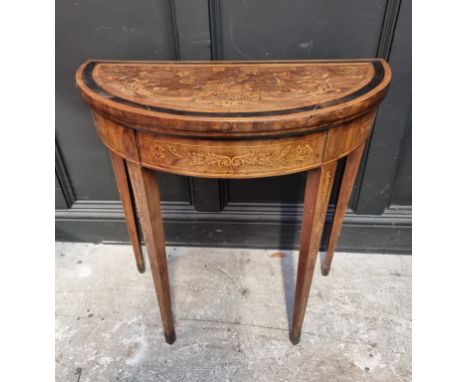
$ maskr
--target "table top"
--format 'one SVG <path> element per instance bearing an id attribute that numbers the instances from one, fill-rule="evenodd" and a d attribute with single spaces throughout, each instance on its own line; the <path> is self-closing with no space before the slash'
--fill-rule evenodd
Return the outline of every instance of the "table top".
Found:
<path id="1" fill-rule="evenodd" d="M 203 62 L 171 61 L 88 61 L 82 64 L 76 74 L 76 82 L 83 98 L 95 111 L 116 122 L 139 129 L 176 136 L 186 136 L 242 137 L 296 135 L 324 129 L 366 113 L 377 105 L 385 95 L 391 79 L 390 67 L 383 59 L 359 60 L 246 61 L 238 62 L 219 61 Z"/>

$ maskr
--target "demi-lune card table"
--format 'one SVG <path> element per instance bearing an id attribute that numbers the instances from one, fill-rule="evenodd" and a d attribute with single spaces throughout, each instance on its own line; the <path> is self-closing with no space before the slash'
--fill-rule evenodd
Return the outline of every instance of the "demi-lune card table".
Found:
<path id="1" fill-rule="evenodd" d="M 166 342 L 173 343 L 175 339 L 158 183 L 154 170 L 195 177 L 234 179 L 269 177 L 307 171 L 294 307 L 289 340 L 296 345 L 299 341 L 315 265 L 338 161 L 343 158 L 345 163 L 332 223 L 327 251 L 321 262 L 322 275 L 328 275 L 345 213 L 364 148 L 372 128 L 377 106 L 386 94 L 391 78 L 390 68 L 383 59 L 360 60 L 321 60 L 254 62 L 112 61 L 91 60 L 82 64 L 76 72 L 76 83 L 83 99 L 91 108 L 98 135 L 109 151 L 138 268 L 141 273 L 145 267 L 137 231 L 137 215 L 140 221 L 158 300 Z"/>

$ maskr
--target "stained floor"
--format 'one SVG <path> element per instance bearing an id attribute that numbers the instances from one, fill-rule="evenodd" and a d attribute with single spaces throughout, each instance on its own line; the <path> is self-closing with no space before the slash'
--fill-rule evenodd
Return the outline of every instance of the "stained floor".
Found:
<path id="1" fill-rule="evenodd" d="M 354 381 L 411 381 L 411 257 L 405 256 L 337 253 L 330 276 L 324 278 L 316 268 L 300 344 L 294 346 L 289 342 L 288 329 L 294 292 L 297 252 L 287 251 L 204 248 L 167 248 L 177 339 L 172 346 L 164 342 L 155 294 L 150 273 L 140 274 L 136 271 L 131 246 L 73 243 L 56 243 L 56 381 L 65 381 Z"/>

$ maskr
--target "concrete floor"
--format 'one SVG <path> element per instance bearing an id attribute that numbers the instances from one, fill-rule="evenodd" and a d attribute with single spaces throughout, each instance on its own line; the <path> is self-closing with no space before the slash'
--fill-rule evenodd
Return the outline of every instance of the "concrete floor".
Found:
<path id="1" fill-rule="evenodd" d="M 56 381 L 347 381 L 411 381 L 411 257 L 404 256 L 337 253 L 330 276 L 324 277 L 316 270 L 300 343 L 294 347 L 288 340 L 288 323 L 294 292 L 297 252 L 285 251 L 280 254 L 276 251 L 208 248 L 167 248 L 177 339 L 173 346 L 164 343 L 156 300 L 150 273 L 140 274 L 136 271 L 131 246 L 56 243 Z"/>

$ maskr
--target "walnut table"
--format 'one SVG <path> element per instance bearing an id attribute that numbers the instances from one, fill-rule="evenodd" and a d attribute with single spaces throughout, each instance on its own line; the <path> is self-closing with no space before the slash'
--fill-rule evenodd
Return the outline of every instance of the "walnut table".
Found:
<path id="1" fill-rule="evenodd" d="M 136 210 L 141 223 L 158 300 L 166 341 L 172 344 L 175 340 L 158 184 L 153 170 L 197 177 L 236 179 L 275 176 L 307 171 L 298 268 L 293 317 L 290 339 L 295 345 L 299 340 L 338 159 L 346 158 L 327 251 L 321 265 L 322 274 L 328 274 L 345 212 L 364 147 L 372 128 L 377 106 L 386 94 L 391 78 L 390 68 L 384 60 L 370 59 L 366 60 L 326 60 L 258 62 L 178 62 L 88 61 L 82 64 L 76 74 L 76 82 L 84 101 L 90 105 L 99 137 L 109 150 L 138 268 L 143 273 L 144 263 L 137 233 Z"/>

